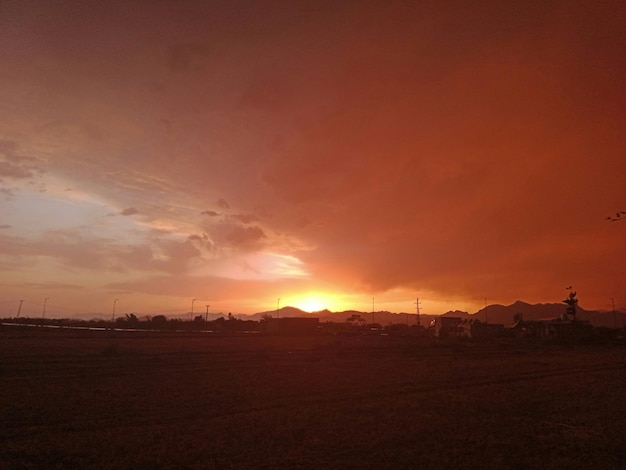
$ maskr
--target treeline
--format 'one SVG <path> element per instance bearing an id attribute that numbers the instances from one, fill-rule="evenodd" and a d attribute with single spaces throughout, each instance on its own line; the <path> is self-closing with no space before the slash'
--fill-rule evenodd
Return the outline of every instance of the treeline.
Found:
<path id="1" fill-rule="evenodd" d="M 2 319 L 1 323 L 37 327 L 90 329 L 94 330 L 165 331 L 230 333 L 253 332 L 266 332 L 271 318 L 265 317 L 258 321 L 254 320 L 243 320 L 231 315 L 208 321 L 202 316 L 197 316 L 192 320 L 184 320 L 177 318 L 169 318 L 164 315 L 158 315 L 140 318 L 133 313 L 118 317 L 114 321 L 99 319 L 90 320 L 68 319 L 48 319 L 23 317 Z M 316 331 L 322 334 L 359 335 L 375 335 L 380 334 L 405 336 L 410 335 L 423 335 L 428 333 L 424 327 L 397 323 L 384 326 L 380 324 L 352 324 L 348 322 L 320 322 Z"/>
<path id="2" fill-rule="evenodd" d="M 2 323 L 33 326 L 63 328 L 104 329 L 147 330 L 170 331 L 260 331 L 261 322 L 238 319 L 231 315 L 226 318 L 222 317 L 208 322 L 203 317 L 198 316 L 192 321 L 175 318 L 168 318 L 164 315 L 149 316 L 141 319 L 132 313 L 108 321 L 101 319 L 86 320 L 72 319 L 49 319 L 20 317 L 22 318 L 8 318 L 2 319 Z"/>

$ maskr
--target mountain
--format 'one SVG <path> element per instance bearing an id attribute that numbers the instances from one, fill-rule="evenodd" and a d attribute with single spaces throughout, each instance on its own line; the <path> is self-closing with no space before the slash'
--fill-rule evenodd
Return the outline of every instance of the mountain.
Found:
<path id="1" fill-rule="evenodd" d="M 278 318 L 291 317 L 309 317 L 313 316 L 317 317 L 316 315 L 303 311 L 295 307 L 285 306 L 277 310 L 273 310 L 261 312 L 256 313 L 251 315 L 247 315 L 247 320 L 253 320 L 258 321 L 266 317 Z M 245 318 L 243 316 L 237 315 L 237 317 Z"/>
<path id="2" fill-rule="evenodd" d="M 516 316 L 520 315 L 525 320 L 546 320 L 560 318 L 565 311 L 566 305 L 562 303 L 540 304 L 529 304 L 519 300 L 508 306 L 496 304 L 490 305 L 472 314 L 464 311 L 449 311 L 440 316 L 457 317 L 468 319 L 474 318 L 484 322 L 499 324 L 510 326 L 514 324 Z M 405 323 L 411 325 L 417 324 L 417 317 L 415 313 L 395 313 L 386 311 L 366 312 L 351 310 L 339 312 L 333 312 L 326 310 L 311 313 L 303 311 L 294 307 L 284 307 L 279 310 L 279 317 L 313 317 L 318 318 L 322 321 L 343 322 L 354 315 L 359 315 L 369 323 L 375 322 L 384 325 L 392 323 Z M 589 321 L 593 326 L 616 327 L 624 327 L 626 323 L 626 314 L 622 312 L 608 312 L 588 310 L 578 307 L 577 312 L 577 319 Z M 268 315 L 276 318 L 276 310 L 257 313 L 248 317 L 248 319 L 259 320 Z M 439 315 L 420 314 L 420 324 L 427 327 L 431 321 Z"/>
<path id="3" fill-rule="evenodd" d="M 480 321 L 511 326 L 515 321 L 516 315 L 521 315 L 524 320 L 543 320 L 559 318 L 565 311 L 566 305 L 562 303 L 538 304 L 529 304 L 519 300 L 508 306 L 496 304 L 490 305 L 473 313 L 461 311 L 449 311 L 440 316 L 459 317 L 465 319 L 479 319 Z M 279 309 L 278 314 L 279 318 L 290 317 L 310 317 L 319 318 L 321 322 L 344 322 L 354 315 L 360 315 L 368 324 L 373 322 L 384 325 L 401 323 L 411 325 L 417 325 L 417 317 L 415 313 L 395 313 L 386 311 L 366 312 L 351 310 L 339 312 L 333 312 L 326 310 L 310 313 L 291 306 L 286 306 Z M 593 326 L 612 327 L 626 327 L 626 312 L 621 312 L 586 310 L 578 306 L 577 313 L 577 319 L 589 321 Z M 266 316 L 277 317 L 277 310 L 270 310 L 249 315 L 243 314 L 233 314 L 237 319 L 259 321 Z M 109 320 L 111 316 L 98 313 L 84 313 L 69 316 L 73 319 L 87 320 L 98 319 Z M 433 319 L 441 315 L 420 314 L 420 325 L 427 327 Z M 209 320 L 227 316 L 227 314 L 213 312 L 208 315 Z M 175 318 L 188 319 L 190 314 L 169 316 Z M 152 317 L 159 315 L 155 312 Z"/>
<path id="4" fill-rule="evenodd" d="M 482 321 L 486 321 L 489 323 L 499 323 L 508 326 L 514 323 L 516 315 L 520 315 L 525 320 L 547 320 L 560 318 L 565 312 L 566 305 L 562 303 L 538 304 L 529 304 L 518 300 L 513 304 L 506 306 L 496 304 L 488 306 L 475 313 L 474 316 Z M 580 320 L 585 320 L 590 322 L 593 326 L 616 327 L 620 327 L 624 326 L 625 316 L 622 312 L 607 312 L 592 310 L 586 310 L 578 306 L 576 318 Z"/>
<path id="5" fill-rule="evenodd" d="M 448 311 L 440 316 L 451 317 L 469 318 L 473 317 L 473 315 L 468 313 L 468 312 L 461 311 L 455 310 L 457 311 Z"/>

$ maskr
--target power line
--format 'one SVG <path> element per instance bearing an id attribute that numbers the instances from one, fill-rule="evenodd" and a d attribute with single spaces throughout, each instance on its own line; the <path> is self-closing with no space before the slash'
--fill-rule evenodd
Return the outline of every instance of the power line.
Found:
<path id="1" fill-rule="evenodd" d="M 421 326 L 420 321 L 420 304 L 419 299 L 418 297 L 414 303 L 416 306 L 417 324 L 419 326 Z"/>

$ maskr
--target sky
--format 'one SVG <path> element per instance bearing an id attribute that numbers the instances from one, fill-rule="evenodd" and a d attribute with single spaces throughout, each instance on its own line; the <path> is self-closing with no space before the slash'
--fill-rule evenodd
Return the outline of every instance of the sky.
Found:
<path id="1" fill-rule="evenodd" d="M 620 1 L 324 1 L 56 1 L 2 0 L 0 4 L 0 314 L 30 316 L 70 316 L 76 313 L 184 315 L 193 311 L 253 313 L 290 305 L 307 310 L 415 311 L 418 297 L 421 313 L 437 314 L 456 309 L 472 312 L 490 304 L 562 302 L 572 285 L 585 309 L 626 308 L 626 221 L 617 217 L 626 207 L 626 5 Z"/>

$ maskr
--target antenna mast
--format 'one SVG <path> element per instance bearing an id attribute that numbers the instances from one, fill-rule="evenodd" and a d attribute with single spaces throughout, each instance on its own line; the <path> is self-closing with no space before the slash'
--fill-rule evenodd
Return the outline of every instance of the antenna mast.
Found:
<path id="1" fill-rule="evenodd" d="M 374 297 L 372 297 L 372 324 L 376 323 L 375 322 L 375 310 Z"/>

